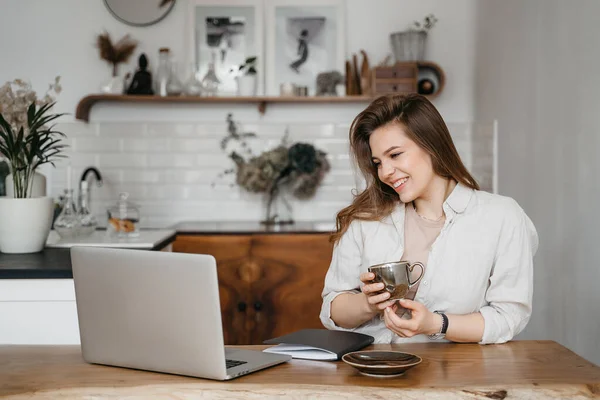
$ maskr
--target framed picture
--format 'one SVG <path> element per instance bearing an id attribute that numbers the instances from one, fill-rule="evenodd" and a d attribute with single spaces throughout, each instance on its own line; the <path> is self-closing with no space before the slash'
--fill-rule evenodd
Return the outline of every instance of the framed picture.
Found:
<path id="1" fill-rule="evenodd" d="M 188 35 L 190 60 L 195 65 L 197 78 L 201 80 L 205 77 L 212 63 L 215 74 L 220 83 L 218 87 L 217 95 L 224 96 L 236 95 L 237 89 L 237 84 L 235 79 L 239 72 L 239 66 L 243 64 L 247 58 L 257 56 L 255 67 L 257 71 L 258 87 L 258 94 L 263 93 L 264 62 L 263 51 L 263 23 L 264 9 L 262 0 L 190 0 L 188 14 Z"/>
<path id="2" fill-rule="evenodd" d="M 270 0 L 265 3 L 266 11 L 266 55 L 267 59 L 266 74 L 267 95 L 275 96 L 280 94 L 280 86 L 285 83 L 308 88 L 308 95 L 314 95 L 316 90 L 316 79 L 318 74 L 322 72 L 339 71 L 343 76 L 345 69 L 345 13 L 344 0 Z"/>

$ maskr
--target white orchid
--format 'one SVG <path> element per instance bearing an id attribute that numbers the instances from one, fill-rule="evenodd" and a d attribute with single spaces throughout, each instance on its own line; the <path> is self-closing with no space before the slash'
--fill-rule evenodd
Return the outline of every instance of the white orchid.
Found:
<path id="1" fill-rule="evenodd" d="M 61 138 L 66 136 L 62 133 L 54 130 L 54 125 L 47 125 L 64 114 L 48 114 L 54 104 L 55 98 L 61 91 L 60 77 L 56 77 L 43 97 L 39 99 L 29 83 L 19 79 L 4 84 L 0 89 L 0 155 L 6 158 L 11 166 L 15 197 L 21 198 L 28 197 L 31 187 L 33 174 L 38 167 L 46 163 L 54 164 L 55 159 L 65 157 L 61 154 L 66 145 L 61 144 Z"/>
<path id="2" fill-rule="evenodd" d="M 39 107 L 55 102 L 56 97 L 62 90 L 60 83 L 60 76 L 57 76 L 53 83 L 49 84 L 49 87 L 43 98 L 38 98 L 36 93 L 32 88 L 31 84 L 21 79 L 17 79 L 5 83 L 0 89 L 0 113 L 9 124 L 14 131 L 18 131 L 21 127 L 24 127 L 24 133 L 28 136 L 27 117 L 27 111 L 30 105 L 35 102 L 36 106 Z"/>

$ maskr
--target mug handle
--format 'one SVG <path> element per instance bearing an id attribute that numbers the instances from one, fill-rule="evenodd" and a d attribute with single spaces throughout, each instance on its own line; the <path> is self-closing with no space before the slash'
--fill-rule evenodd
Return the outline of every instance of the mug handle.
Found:
<path id="1" fill-rule="evenodd" d="M 411 288 L 421 280 L 424 274 L 424 265 L 420 262 L 414 262 L 414 263 L 407 265 L 406 269 L 407 269 L 409 288 Z M 410 276 L 415 266 L 419 266 L 421 269 L 421 273 L 419 277 L 413 282 L 410 281 Z"/>

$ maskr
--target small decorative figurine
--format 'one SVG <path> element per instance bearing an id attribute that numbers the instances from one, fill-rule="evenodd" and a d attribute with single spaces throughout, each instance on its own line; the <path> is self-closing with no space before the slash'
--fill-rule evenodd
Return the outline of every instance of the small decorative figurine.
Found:
<path id="1" fill-rule="evenodd" d="M 139 68 L 136 72 L 128 89 L 127 90 L 127 94 L 148 95 L 153 95 L 154 93 L 152 86 L 152 75 L 147 69 L 148 63 L 147 58 L 145 54 L 141 54 L 138 61 Z"/>
<path id="2" fill-rule="evenodd" d="M 345 78 L 340 72 L 336 71 L 331 71 L 317 74 L 316 83 L 316 96 L 337 96 L 336 87 L 337 85 L 345 82 Z"/>

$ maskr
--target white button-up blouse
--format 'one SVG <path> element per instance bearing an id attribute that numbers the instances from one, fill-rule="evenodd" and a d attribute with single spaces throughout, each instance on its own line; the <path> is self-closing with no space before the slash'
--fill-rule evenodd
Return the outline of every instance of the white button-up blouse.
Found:
<path id="1" fill-rule="evenodd" d="M 480 312 L 484 319 L 485 326 L 481 344 L 502 343 L 510 340 L 525 328 L 532 313 L 533 274 L 533 257 L 538 247 L 538 237 L 535 227 L 519 205 L 511 198 L 472 189 L 458 184 L 443 204 L 446 220 L 441 232 L 429 251 L 427 266 L 414 300 L 423 304 L 431 311 L 440 311 L 450 314 L 465 314 Z M 334 248 L 331 264 L 326 276 L 322 294 L 323 302 L 320 318 L 326 328 L 331 329 L 356 331 L 373 336 L 376 343 L 387 343 L 429 340 L 427 335 L 417 335 L 411 338 L 401 338 L 389 330 L 379 316 L 354 329 L 345 329 L 336 325 L 331 318 L 331 302 L 341 293 L 359 293 L 362 283 L 358 277 L 374 264 L 401 260 L 404 252 L 404 229 L 405 205 L 401 202 L 395 210 L 381 221 L 354 220 Z"/>

